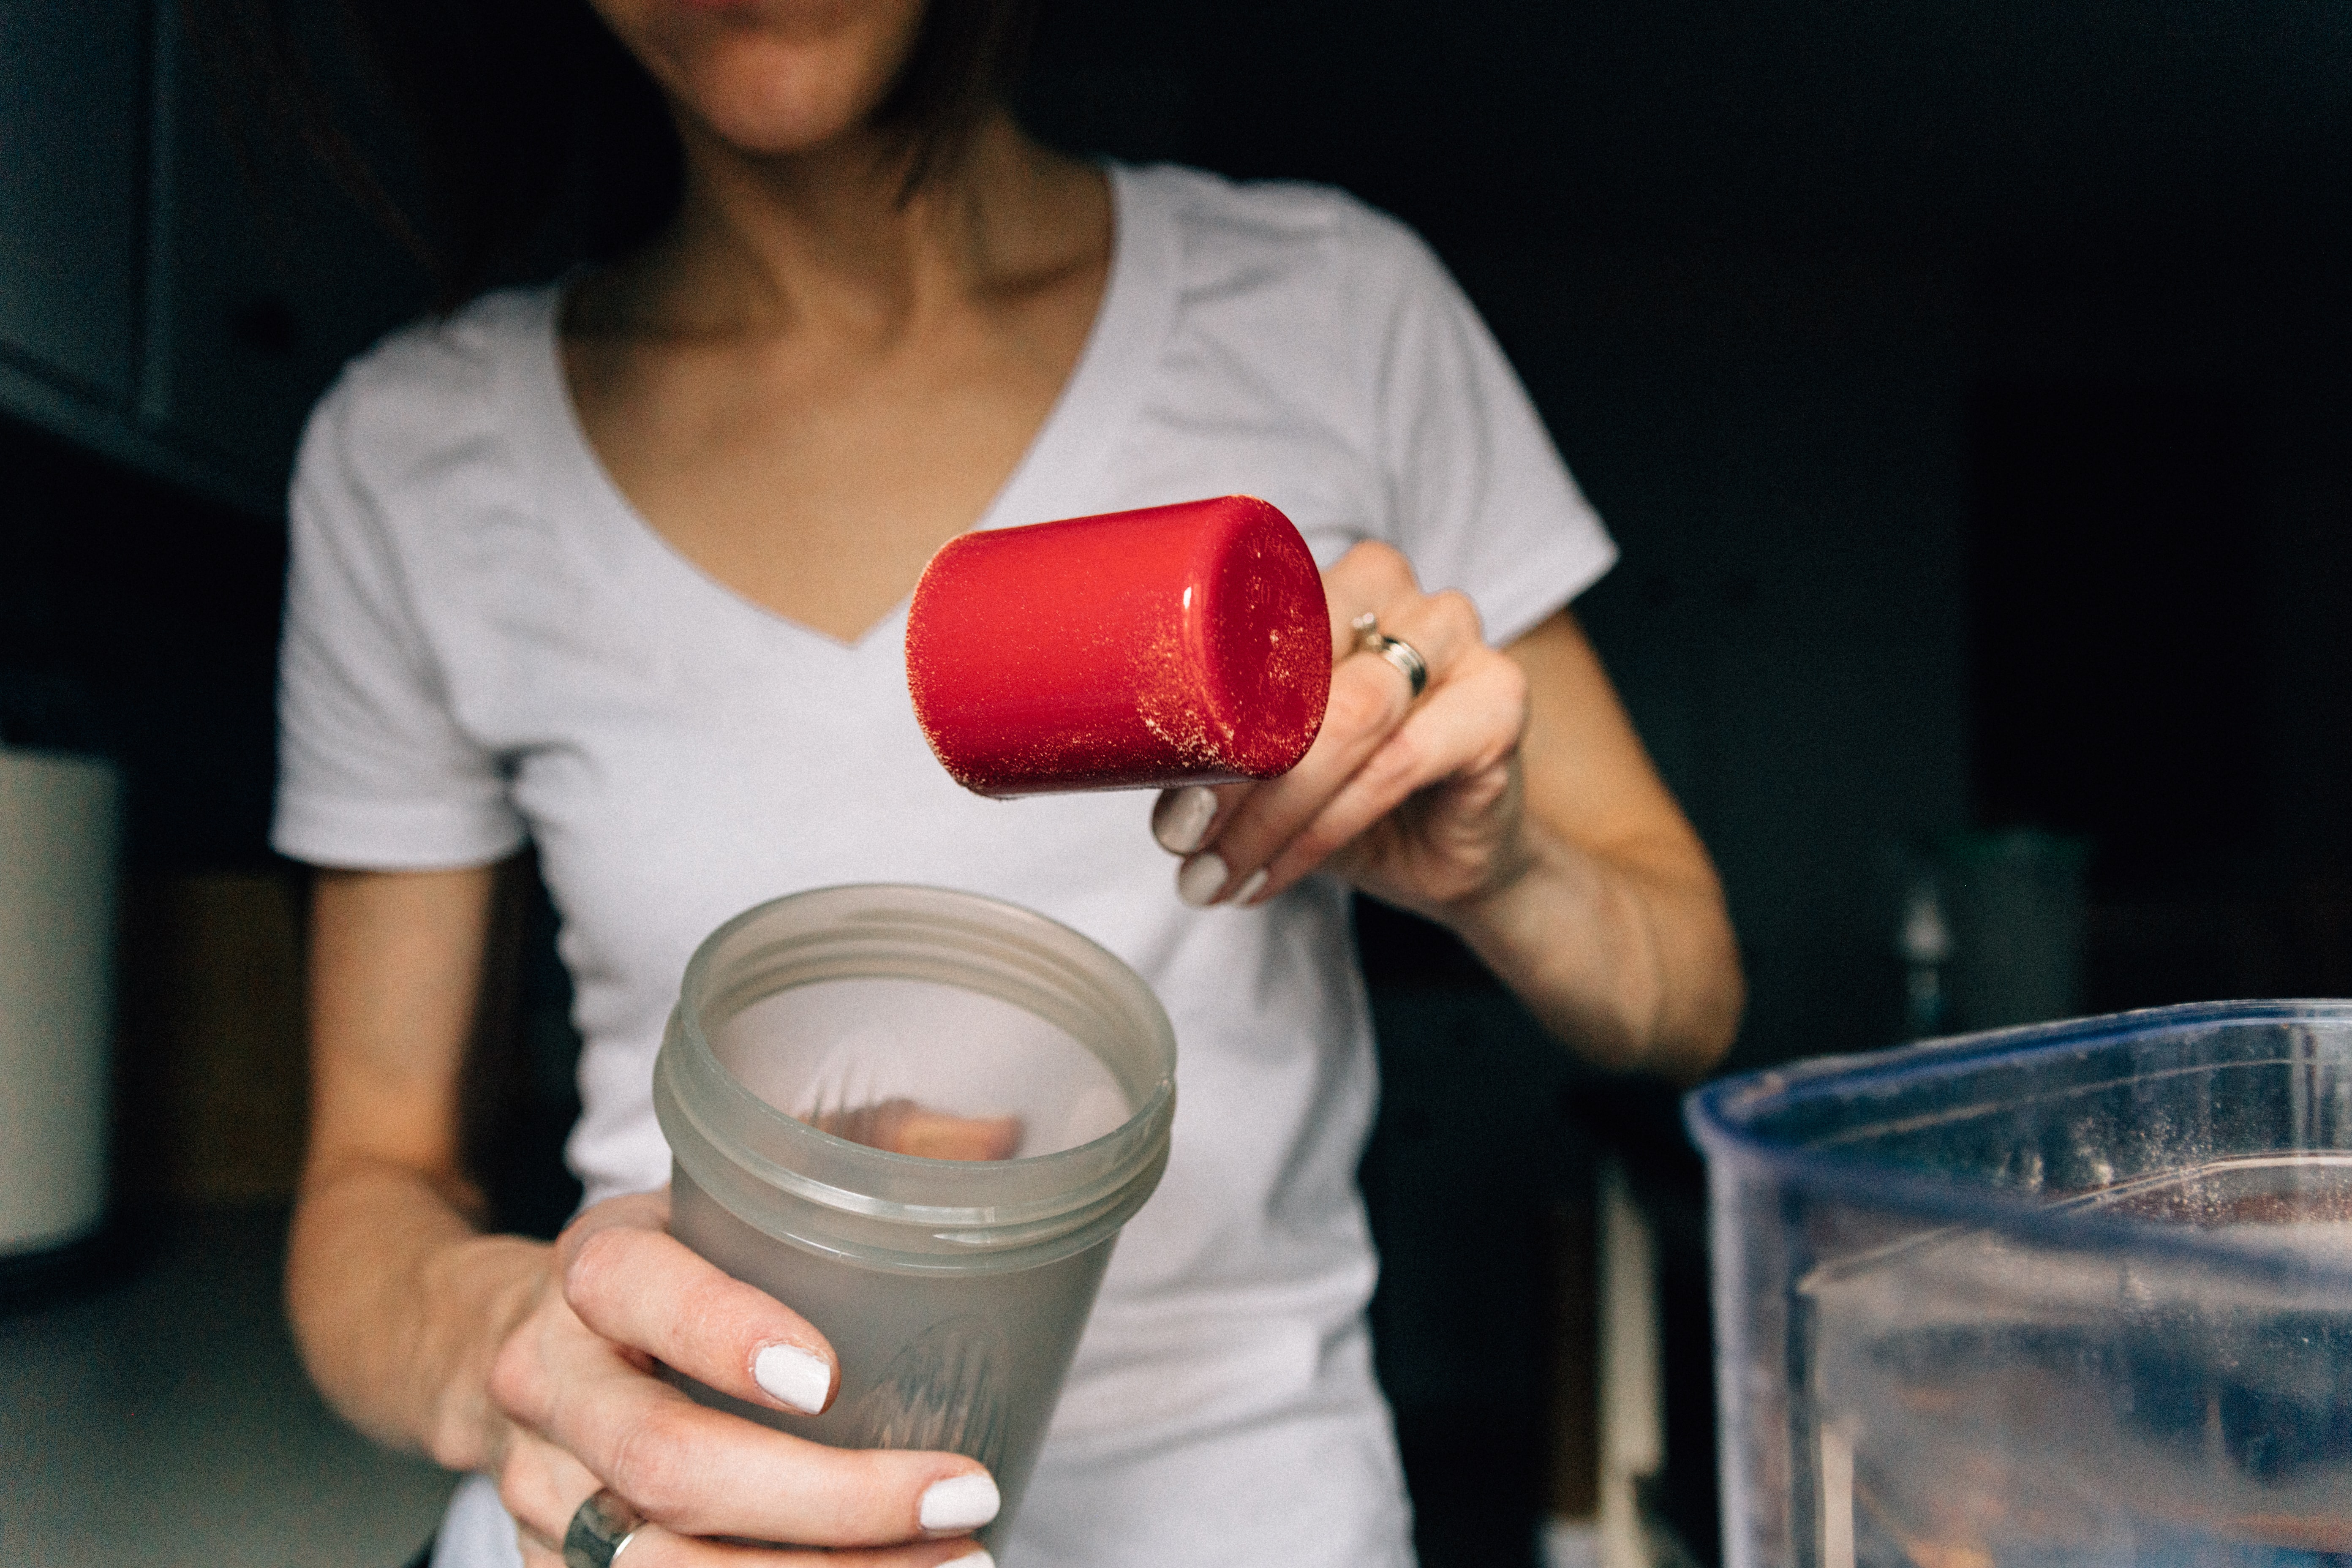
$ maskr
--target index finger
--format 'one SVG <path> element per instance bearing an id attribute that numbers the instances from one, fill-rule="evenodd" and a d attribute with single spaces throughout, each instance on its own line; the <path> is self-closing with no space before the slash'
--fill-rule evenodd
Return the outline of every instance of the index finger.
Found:
<path id="1" fill-rule="evenodd" d="M 1368 611 L 1384 618 L 1393 610 L 1422 596 L 1418 581 L 1409 560 L 1392 547 L 1377 541 L 1364 541 L 1351 547 L 1323 574 L 1335 665 L 1345 660 L 1357 646 L 1353 622 Z"/>
<path id="2" fill-rule="evenodd" d="M 1350 768 L 1360 762 L 1365 750 L 1355 741 L 1367 726 L 1382 730 L 1394 721 L 1387 682 L 1346 667 L 1358 644 L 1355 619 L 1368 611 L 1377 616 L 1401 602 L 1418 598 L 1417 582 L 1409 560 L 1392 547 L 1373 540 L 1354 545 L 1322 574 L 1330 631 L 1333 681 L 1318 738 L 1293 772 L 1329 767 L 1335 753 L 1352 744 L 1356 754 L 1346 761 Z M 1184 901 L 1201 906 L 1220 900 L 1228 889 L 1223 858 L 1198 853 L 1219 841 L 1244 809 L 1264 810 L 1252 803 L 1283 781 L 1265 780 L 1213 786 L 1193 784 L 1162 790 L 1154 804 L 1150 824 L 1155 840 L 1169 852 L 1188 858 L 1178 886 Z M 1350 737 L 1344 743 L 1334 731 Z"/>
<path id="3" fill-rule="evenodd" d="M 828 1406 L 839 1384 L 836 1358 L 825 1337 L 797 1313 L 764 1292 L 726 1274 L 667 1234 L 667 1201 L 656 1194 L 599 1204 L 558 1239 L 565 1300 L 586 1326 L 604 1338 L 645 1352 L 707 1386 L 755 1405 L 811 1415 Z"/>
<path id="4" fill-rule="evenodd" d="M 1305 758 L 1286 775 L 1259 784 L 1219 819 L 1204 847 L 1188 858 L 1178 877 L 1179 895 L 1196 906 L 1225 901 L 1248 905 L 1275 885 L 1276 863 L 1343 792 L 1353 788 L 1385 809 L 1410 789 L 1432 781 L 1420 775 L 1428 756 L 1390 742 L 1416 707 L 1403 675 L 1382 658 L 1342 657 L 1334 670 L 1325 722 Z M 1433 676 L 1433 691 L 1452 689 L 1446 684 L 1467 657 L 1482 647 L 1475 612 L 1463 595 L 1450 593 L 1426 597 L 1415 593 L 1391 601 L 1395 632 L 1420 654 Z M 1326 841 L 1314 846 L 1305 863 L 1281 867 L 1283 887 L 1320 861 L 1338 845 Z M 1350 833 L 1364 824 L 1344 815 L 1330 823 L 1349 822 Z M 1346 605 L 1334 594 L 1335 616 Z"/>
<path id="5" fill-rule="evenodd" d="M 534 1427 L 648 1518 L 682 1536 L 716 1536 L 812 1546 L 883 1546 L 965 1533 L 991 1522 L 1002 1501 L 992 1477 L 974 1458 L 948 1451 L 836 1448 L 701 1405 L 632 1364 L 610 1343 L 581 1334 L 565 1357 Z"/>

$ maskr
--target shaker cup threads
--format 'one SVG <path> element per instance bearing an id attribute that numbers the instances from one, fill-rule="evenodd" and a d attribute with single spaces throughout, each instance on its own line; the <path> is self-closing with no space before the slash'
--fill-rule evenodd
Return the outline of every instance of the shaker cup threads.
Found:
<path id="1" fill-rule="evenodd" d="M 1150 1194 L 1165 1165 L 1174 1104 L 1174 1040 L 1164 1013 L 1143 982 L 1112 954 L 1045 917 L 976 895 L 919 887 L 855 886 L 807 891 L 756 907 L 712 933 L 691 960 L 654 1070 L 654 1109 L 673 1152 L 672 1233 L 713 1263 L 791 1306 L 828 1337 L 841 1364 L 840 1392 L 824 1415 L 805 1418 L 747 1405 L 678 1378 L 697 1399 L 835 1447 L 955 1449 L 987 1464 L 1004 1500 L 992 1531 L 1013 1516 L 1119 1229 Z"/>

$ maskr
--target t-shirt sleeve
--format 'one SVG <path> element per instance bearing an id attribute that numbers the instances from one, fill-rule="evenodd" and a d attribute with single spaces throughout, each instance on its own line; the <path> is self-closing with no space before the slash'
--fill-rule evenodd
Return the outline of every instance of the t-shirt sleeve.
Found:
<path id="1" fill-rule="evenodd" d="M 279 775 L 271 840 L 277 850 L 298 860 L 341 868 L 427 869 L 488 864 L 518 848 L 526 831 L 509 798 L 502 759 L 467 736 L 452 712 L 433 652 L 420 626 L 385 520 L 349 459 L 349 397 L 339 392 L 314 414 L 298 458 L 290 497 L 290 555 L 278 687 Z"/>
<path id="2" fill-rule="evenodd" d="M 1463 590 L 1478 608 L 1489 642 L 1507 644 L 1564 605 L 1613 565 L 1617 549 L 1572 479 L 1518 379 L 1468 300 L 1420 240 L 1397 229 L 1386 247 L 1402 273 L 1378 371 L 1378 437 L 1391 488 L 1395 544 L 1412 560 L 1425 590 Z"/>

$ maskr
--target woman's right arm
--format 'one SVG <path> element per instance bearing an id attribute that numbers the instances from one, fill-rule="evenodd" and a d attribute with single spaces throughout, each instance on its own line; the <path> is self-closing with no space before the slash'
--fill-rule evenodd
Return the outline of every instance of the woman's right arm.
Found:
<path id="1" fill-rule="evenodd" d="M 667 1198 L 643 1194 L 595 1205 L 551 1245 L 481 1232 L 482 1197 L 461 1166 L 459 1086 L 481 981 L 496 871 L 489 868 L 434 872 L 320 872 L 311 912 L 310 1003 L 312 1097 L 310 1144 L 296 1205 L 287 1278 L 289 1309 L 306 1363 L 325 1395 L 348 1419 L 381 1440 L 496 1477 L 532 1568 L 557 1568 L 564 1523 L 590 1492 L 609 1486 L 656 1523 L 629 1552 L 635 1567 L 798 1561 L 681 1537 L 721 1536 L 868 1548 L 848 1561 L 916 1568 L 961 1560 L 975 1550 L 960 1536 L 994 1512 L 993 1489 L 974 1460 L 949 1454 L 833 1449 L 696 1405 L 652 1373 L 657 1361 L 742 1400 L 785 1411 L 828 1401 L 838 1381 L 830 1347 L 812 1326 L 762 1293 L 725 1276 L 667 1236 Z"/>
<path id="2" fill-rule="evenodd" d="M 495 868 L 410 873 L 320 872 L 314 884 L 310 951 L 311 1114 L 308 1153 L 294 1216 L 287 1281 L 290 1316 L 315 1382 L 348 1419 L 381 1441 L 425 1452 L 453 1470 L 485 1468 L 496 1432 L 486 1401 L 490 1355 L 527 1310 L 546 1270 L 545 1247 L 517 1238 L 479 1235 L 482 1198 L 461 1169 L 458 1089 L 483 971 Z"/>

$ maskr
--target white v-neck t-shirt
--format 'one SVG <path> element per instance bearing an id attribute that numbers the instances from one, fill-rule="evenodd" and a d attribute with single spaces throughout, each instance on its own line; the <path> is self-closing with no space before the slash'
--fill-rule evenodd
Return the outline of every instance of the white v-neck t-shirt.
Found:
<path id="1" fill-rule="evenodd" d="M 961 791 L 928 752 L 905 693 L 903 605 L 847 645 L 765 611 L 702 574 L 637 516 L 601 468 L 570 408 L 557 351 L 554 289 L 493 293 L 449 320 L 406 330 L 352 364 L 312 416 L 294 479 L 276 847 L 317 866 L 388 869 L 484 865 L 535 842 L 575 984 L 583 1113 L 567 1150 L 591 1201 L 665 1183 L 670 1158 L 650 1108 L 649 1070 L 688 957 L 707 932 L 750 905 L 798 889 L 852 881 L 928 882 L 1010 900 L 1073 926 L 1135 966 L 1163 1001 L 1179 1041 L 1180 1104 L 1165 1179 L 1118 1247 L 1024 1505 L 997 1550 L 1006 1568 L 1410 1563 L 1409 1512 L 1363 1321 L 1376 1266 L 1354 1180 L 1377 1086 L 1343 887 L 1318 876 L 1257 910 L 1190 910 L 1148 830 L 1149 796 L 1124 793 L 992 802 Z M 1004 526 L 1240 491 L 1286 512 L 1327 566 L 1358 540 L 1387 540 L 1411 557 L 1425 587 L 1465 590 L 1498 644 L 1527 631 L 1608 569 L 1614 552 L 1482 323 L 1425 247 L 1398 224 L 1324 188 L 1232 183 L 1181 168 L 1112 168 L 1116 247 L 1107 293 L 1070 382 L 979 528 Z M 469 1568 L 518 1562 L 511 1523 L 479 1478 L 452 1502 L 436 1562 Z"/>

